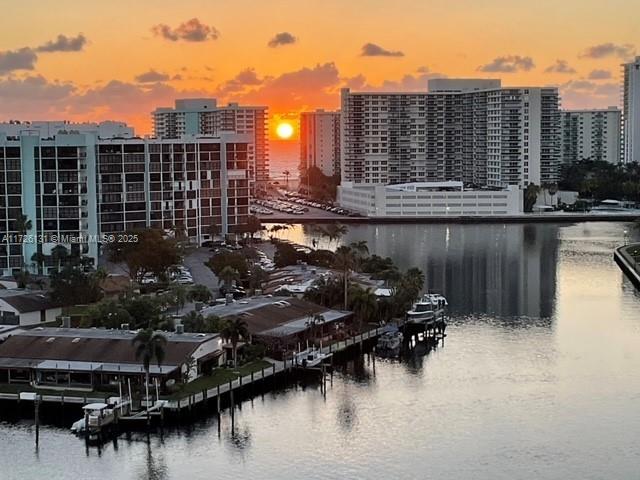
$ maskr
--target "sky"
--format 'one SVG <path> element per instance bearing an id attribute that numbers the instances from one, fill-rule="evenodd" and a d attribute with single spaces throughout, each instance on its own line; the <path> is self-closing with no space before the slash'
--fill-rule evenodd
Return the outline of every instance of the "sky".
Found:
<path id="1" fill-rule="evenodd" d="M 355 90 L 426 90 L 427 80 L 435 77 L 500 78 L 506 86 L 559 86 L 564 108 L 606 107 L 620 104 L 620 64 L 640 53 L 640 0 L 456 0 L 180 0 L 113 0 L 98 2 L 72 0 L 3 2 L 0 28 L 0 120 L 123 120 L 133 125 L 139 134 L 151 133 L 150 111 L 159 106 L 171 106 L 177 97 L 217 97 L 220 104 L 231 101 L 269 106 L 272 136 L 278 123 L 288 120 L 295 124 L 300 111 L 319 108 L 337 109 L 340 88 L 347 86 Z M 282 142 L 273 142 L 272 157 L 296 150 Z"/>

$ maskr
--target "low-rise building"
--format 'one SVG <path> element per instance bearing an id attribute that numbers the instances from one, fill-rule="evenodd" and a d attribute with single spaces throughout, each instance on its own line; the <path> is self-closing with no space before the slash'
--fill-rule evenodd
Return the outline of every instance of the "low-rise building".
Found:
<path id="1" fill-rule="evenodd" d="M 46 291 L 39 291 L 20 289 L 2 289 L 0 292 L 0 325 L 28 326 L 43 323 L 55 321 L 57 317 L 61 315 L 62 309 L 60 305 L 50 299 Z"/>
<path id="2" fill-rule="evenodd" d="M 256 296 L 237 302 L 209 307 L 200 312 L 205 316 L 215 315 L 221 318 L 239 317 L 246 323 L 253 340 L 265 345 L 273 355 L 286 350 L 293 350 L 308 341 L 332 338 L 339 330 L 340 326 L 352 317 L 352 312 L 335 310 L 331 309 L 293 297 Z"/>
<path id="3" fill-rule="evenodd" d="M 122 330 L 60 328 L 35 328 L 9 336 L 0 346 L 0 383 L 23 384 L 51 388 L 78 388 L 91 389 L 114 385 L 129 380 L 138 384 L 143 381 L 145 373 L 141 360 L 136 359 L 135 348 L 132 340 L 137 332 Z M 172 333 L 160 332 L 167 338 L 164 361 L 159 365 L 153 360 L 150 365 L 150 374 L 153 383 L 157 379 L 160 386 L 164 386 L 168 380 L 180 381 L 187 376 L 191 380 L 219 365 L 222 359 L 222 341 L 218 334 L 186 333 Z"/>
<path id="4" fill-rule="evenodd" d="M 447 216 L 459 217 L 472 216 L 492 216 L 517 215 L 523 213 L 523 195 L 517 186 L 512 185 L 502 190 L 465 190 L 462 182 L 450 181 L 448 182 L 420 182 L 391 185 L 365 185 L 343 182 L 338 188 L 338 202 L 341 207 L 372 217 L 414 217 Z"/>

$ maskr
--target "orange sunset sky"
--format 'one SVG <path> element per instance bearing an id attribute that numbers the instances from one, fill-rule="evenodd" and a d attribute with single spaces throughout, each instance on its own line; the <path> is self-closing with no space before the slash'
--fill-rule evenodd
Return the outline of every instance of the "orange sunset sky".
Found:
<path id="1" fill-rule="evenodd" d="M 533 0 L 392 0 L 244 0 L 120 1 L 23 0 L 3 3 L 0 26 L 0 120 L 16 119 L 123 120 L 133 125 L 140 134 L 150 133 L 150 112 L 157 106 L 171 106 L 175 97 L 214 96 L 223 104 L 229 101 L 270 106 L 272 134 L 278 122 L 290 118 L 294 126 L 300 110 L 320 108 L 335 109 L 339 102 L 339 89 L 425 90 L 427 79 L 436 76 L 501 78 L 504 85 L 557 85 L 561 88 L 563 107 L 603 107 L 620 104 L 620 63 L 636 55 L 640 44 L 640 2 L 628 0 Z M 279 142 L 274 143 L 271 156 L 279 156 Z"/>

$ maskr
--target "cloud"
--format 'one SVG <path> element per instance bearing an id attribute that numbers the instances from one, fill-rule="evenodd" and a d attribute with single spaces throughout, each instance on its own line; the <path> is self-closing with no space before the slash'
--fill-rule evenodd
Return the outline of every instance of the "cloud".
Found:
<path id="1" fill-rule="evenodd" d="M 36 51 L 41 52 L 75 52 L 80 51 L 85 47 L 87 40 L 86 38 L 82 33 L 75 37 L 68 37 L 60 33 L 54 41 L 50 41 L 36 48 Z"/>
<path id="2" fill-rule="evenodd" d="M 528 56 L 512 55 L 497 57 L 489 63 L 478 67 L 478 71 L 489 72 L 512 73 L 519 71 L 528 71 L 534 68 L 535 64 L 532 58 Z"/>
<path id="3" fill-rule="evenodd" d="M 251 69 L 252 74 L 247 73 L 243 74 L 244 82 L 238 90 L 229 93 L 229 83 L 240 86 L 238 76 L 233 80 L 222 85 L 217 93 L 228 101 L 236 101 L 251 104 L 261 104 L 268 105 L 276 111 L 282 111 L 324 107 L 329 108 L 335 108 L 339 102 L 339 95 L 337 89 L 341 83 L 338 69 L 334 63 L 330 62 L 323 64 L 318 64 L 313 67 L 307 67 L 294 71 L 284 73 L 278 76 L 259 79 Z M 248 84 L 247 80 L 253 81 L 255 85 Z M 255 78 L 251 78 L 254 73 Z"/>
<path id="4" fill-rule="evenodd" d="M 417 69 L 417 74 L 405 74 L 398 80 L 386 80 L 379 84 L 368 84 L 365 76 L 361 74 L 353 77 L 349 77 L 342 79 L 342 86 L 358 91 L 400 91 L 423 92 L 427 91 L 429 79 L 438 78 L 446 78 L 446 75 L 436 72 L 432 72 L 426 67 L 421 67 Z"/>
<path id="5" fill-rule="evenodd" d="M 572 80 L 559 86 L 560 93 L 562 98 L 563 108 L 571 109 L 580 108 L 604 108 L 609 106 L 618 104 L 619 96 L 619 85 L 616 83 L 597 83 L 587 80 Z"/>
<path id="6" fill-rule="evenodd" d="M 545 69 L 545 73 L 573 74 L 577 71 L 569 65 L 567 61 L 558 59 L 553 65 L 551 65 Z"/>
<path id="7" fill-rule="evenodd" d="M 0 76 L 16 70 L 33 70 L 37 61 L 37 55 L 32 48 L 25 47 L 17 50 L 0 52 Z"/>
<path id="8" fill-rule="evenodd" d="M 0 81 L 0 103 L 2 107 L 2 116 L 6 119 L 18 119 L 31 120 L 26 116 L 35 115 L 52 115 L 58 117 L 66 110 L 67 102 L 76 90 L 75 86 L 69 83 L 57 82 L 50 82 L 40 75 L 35 75 L 22 78 L 8 78 Z"/>
<path id="9" fill-rule="evenodd" d="M 394 51 L 388 50 L 376 44 L 372 43 L 366 43 L 361 50 L 361 56 L 375 57 L 379 56 L 384 57 L 403 57 L 404 53 L 401 51 Z"/>
<path id="10" fill-rule="evenodd" d="M 612 75 L 610 71 L 601 69 L 595 69 L 590 72 L 587 78 L 591 80 L 599 80 L 608 79 L 612 78 Z"/>
<path id="11" fill-rule="evenodd" d="M 280 32 L 275 35 L 268 43 L 268 47 L 275 48 L 281 46 L 293 44 L 297 42 L 297 38 L 289 32 Z"/>
<path id="12" fill-rule="evenodd" d="M 248 87 L 254 87 L 262 84 L 264 80 L 259 78 L 254 68 L 246 68 L 237 74 L 236 76 L 220 85 L 217 90 L 217 95 L 220 96 L 225 97 L 231 94 L 244 91 Z"/>
<path id="13" fill-rule="evenodd" d="M 615 44 L 611 42 L 607 42 L 589 47 L 579 56 L 585 58 L 599 59 L 613 56 L 626 59 L 634 56 L 635 52 L 634 46 L 630 44 Z"/>
<path id="14" fill-rule="evenodd" d="M 161 82 L 169 80 L 170 76 L 167 74 L 156 71 L 152 69 L 148 71 L 138 75 L 135 78 L 136 81 L 140 83 L 146 83 Z"/>
<path id="15" fill-rule="evenodd" d="M 219 38 L 220 34 L 218 30 L 213 26 L 202 24 L 198 18 L 194 18 L 182 23 L 178 27 L 173 28 L 165 24 L 159 24 L 152 27 L 151 30 L 155 36 L 159 36 L 167 40 L 175 42 L 181 40 L 189 42 L 203 42 L 209 40 L 215 40 Z"/>

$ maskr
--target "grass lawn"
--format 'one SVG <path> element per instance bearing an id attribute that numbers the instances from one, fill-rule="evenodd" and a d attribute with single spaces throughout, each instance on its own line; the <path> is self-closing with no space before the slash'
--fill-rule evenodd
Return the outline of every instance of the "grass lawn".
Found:
<path id="1" fill-rule="evenodd" d="M 181 388 L 181 390 L 173 394 L 169 397 L 172 401 L 209 389 L 228 383 L 242 376 L 250 375 L 251 373 L 260 371 L 264 368 L 272 368 L 272 363 L 262 360 L 252 361 L 236 368 L 224 368 L 222 367 L 215 369 L 211 375 L 201 377 L 189 383 Z"/>

